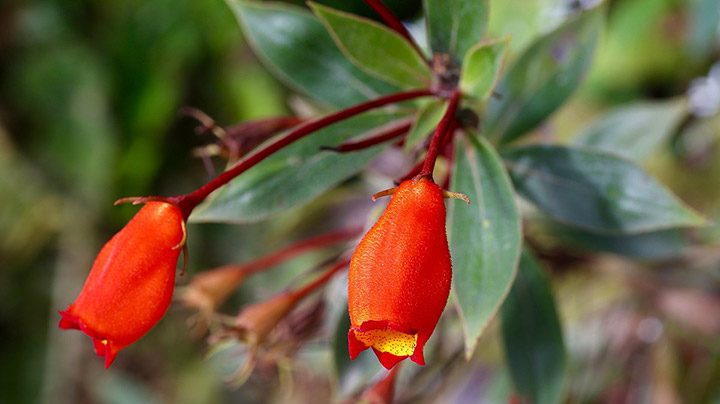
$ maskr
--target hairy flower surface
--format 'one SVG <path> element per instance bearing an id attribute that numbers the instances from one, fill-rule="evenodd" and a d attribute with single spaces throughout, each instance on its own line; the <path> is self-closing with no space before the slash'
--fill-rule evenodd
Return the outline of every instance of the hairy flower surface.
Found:
<path id="1" fill-rule="evenodd" d="M 171 204 L 163 202 L 148 202 L 126 226 L 103 246 L 78 297 L 65 311 L 61 311 L 60 329 L 79 329 L 92 338 L 96 354 L 105 358 L 105 366 L 109 367 L 120 350 L 136 341 L 149 331 L 165 314 L 172 298 L 177 263 L 185 238 L 184 218 L 179 208 Z"/>
<path id="2" fill-rule="evenodd" d="M 451 283 L 451 261 L 445 227 L 446 214 L 442 189 L 429 179 L 424 177 L 405 181 L 396 189 L 385 211 L 376 223 L 361 240 L 351 260 L 348 285 L 348 298 L 351 327 L 348 336 L 350 358 L 354 359 L 363 349 L 372 348 L 383 365 L 389 369 L 407 357 L 420 365 L 424 365 L 423 348 L 433 331 L 446 305 Z"/>

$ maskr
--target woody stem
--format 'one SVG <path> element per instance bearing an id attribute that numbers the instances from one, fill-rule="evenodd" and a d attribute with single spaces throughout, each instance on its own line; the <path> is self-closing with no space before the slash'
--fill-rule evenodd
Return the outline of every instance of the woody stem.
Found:
<path id="1" fill-rule="evenodd" d="M 459 90 L 455 89 L 451 94 L 449 104 L 446 111 L 436 129 L 434 133 L 423 164 L 422 169 L 418 175 L 420 177 L 428 177 L 432 178 L 433 171 L 437 158 L 440 153 L 446 136 L 450 136 L 449 132 L 453 128 L 453 124 L 461 96 Z"/>
<path id="2" fill-rule="evenodd" d="M 282 148 L 320 129 L 370 110 L 383 106 L 404 101 L 434 95 L 430 89 L 418 89 L 405 92 L 396 93 L 365 102 L 300 125 L 272 143 L 252 154 L 228 170 L 220 174 L 196 190 L 191 193 L 170 198 L 182 211 L 186 219 L 196 206 L 206 199 L 208 195 Z"/>

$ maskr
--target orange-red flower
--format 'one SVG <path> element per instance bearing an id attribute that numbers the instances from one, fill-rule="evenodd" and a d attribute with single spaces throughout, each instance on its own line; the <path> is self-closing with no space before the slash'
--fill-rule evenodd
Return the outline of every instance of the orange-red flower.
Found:
<path id="1" fill-rule="evenodd" d="M 372 348 L 383 365 L 389 369 L 407 357 L 420 365 L 424 365 L 423 347 L 431 335 L 446 305 L 451 283 L 451 262 L 445 228 L 446 215 L 443 190 L 427 177 L 404 181 L 395 191 L 387 208 L 377 222 L 362 239 L 350 262 L 348 298 L 351 327 L 348 336 L 350 358 L 354 359 L 363 349 Z"/>
<path id="2" fill-rule="evenodd" d="M 92 338 L 96 354 L 105 358 L 105 366 L 109 367 L 120 350 L 136 341 L 149 331 L 164 315 L 171 301 L 173 291 L 177 261 L 185 239 L 184 217 L 178 206 L 163 202 L 149 202 L 137 213 L 133 219 L 102 248 L 93 265 L 83 288 L 76 300 L 61 315 L 59 327 L 63 329 L 78 329 Z"/>

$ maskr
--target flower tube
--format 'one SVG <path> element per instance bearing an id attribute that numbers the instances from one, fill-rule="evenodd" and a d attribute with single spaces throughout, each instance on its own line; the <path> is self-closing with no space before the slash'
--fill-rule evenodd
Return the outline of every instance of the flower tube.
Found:
<path id="1" fill-rule="evenodd" d="M 426 176 L 405 181 L 392 193 L 392 198 L 385 211 L 376 223 L 361 240 L 351 260 L 348 284 L 348 298 L 351 326 L 348 336 L 350 358 L 354 359 L 363 349 L 372 348 L 381 363 L 388 369 L 407 357 L 420 365 L 424 365 L 423 348 L 433 331 L 446 305 L 451 283 L 451 261 L 445 227 L 446 213 L 444 203 L 444 191 Z"/>
<path id="2" fill-rule="evenodd" d="M 60 311 L 61 317 L 59 327 L 63 329 L 78 329 L 92 338 L 96 354 L 105 359 L 105 368 L 109 367 L 120 350 L 141 338 L 163 317 L 169 306 L 173 292 L 177 262 L 185 241 L 185 228 L 183 214 L 177 206 L 163 202 L 148 202 L 125 227 L 112 237 L 102 248 L 77 299 L 64 311 Z"/>

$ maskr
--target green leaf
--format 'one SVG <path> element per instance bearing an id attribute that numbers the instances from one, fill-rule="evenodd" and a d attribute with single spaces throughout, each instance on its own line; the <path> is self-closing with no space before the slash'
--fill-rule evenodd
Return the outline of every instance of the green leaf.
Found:
<path id="1" fill-rule="evenodd" d="M 617 154 L 637 163 L 641 163 L 649 157 L 662 143 L 667 141 L 687 113 L 685 99 L 676 99 L 671 101 L 659 102 L 640 102 L 627 106 L 619 107 L 596 120 L 573 140 L 574 144 L 601 150 Z"/>
<path id="2" fill-rule="evenodd" d="M 484 139 L 471 135 L 460 138 L 456 145 L 456 155 L 451 187 L 453 191 L 466 193 L 472 202 L 469 206 L 456 201 L 449 204 L 449 241 L 453 263 L 453 288 L 464 328 L 466 355 L 471 355 L 474 350 L 478 337 L 497 312 L 510 288 L 515 275 L 521 244 L 520 216 L 514 200 L 514 194 L 510 180 L 498 155 Z"/>
<path id="3" fill-rule="evenodd" d="M 558 9 L 558 2 L 554 0 L 525 0 L 521 1 L 491 0 L 489 5 L 490 11 L 487 37 L 496 38 L 511 36 L 512 40 L 508 45 L 510 55 L 516 55 L 525 48 L 542 33 L 546 33 L 558 25 L 557 18 L 547 18 L 552 14 L 557 17 L 557 13 L 551 13 Z"/>
<path id="4" fill-rule="evenodd" d="M 619 157 L 601 152 L 557 146 L 530 146 L 511 149 L 504 153 L 516 190 L 551 217 L 561 222 L 594 231 L 615 234 L 631 234 L 684 226 L 698 226 L 706 223 L 703 218 L 684 204 L 653 178 L 632 163 Z"/>
<path id="5" fill-rule="evenodd" d="M 543 233 L 552 235 L 565 245 L 584 251 L 610 253 L 642 260 L 662 260 L 671 258 L 680 254 L 684 248 L 688 247 L 690 243 L 683 231 L 677 228 L 637 234 L 625 235 L 611 235 L 594 233 L 581 229 L 563 225 L 559 223 L 545 220 L 549 223 L 542 223 Z"/>
<path id="6" fill-rule="evenodd" d="M 561 326 L 549 281 L 530 253 L 524 250 L 520 262 L 517 276 L 510 292 L 502 307 L 502 326 L 506 357 L 508 361 L 511 376 L 519 393 L 527 398 L 529 402 L 536 404 L 553 404 L 562 402 L 566 380 L 565 376 L 567 364 Z"/>
<path id="7" fill-rule="evenodd" d="M 498 86 L 499 99 L 493 98 L 487 107 L 486 128 L 491 137 L 505 143 L 515 140 L 533 129 L 563 104 L 578 86 L 590 65 L 594 49 L 602 27 L 603 18 L 601 7 L 586 12 L 577 18 L 565 23 L 553 31 L 534 42 L 510 68 Z"/>
<path id="8" fill-rule="evenodd" d="M 426 62 L 405 39 L 387 28 L 373 21 L 313 3 L 309 4 L 330 32 L 337 45 L 348 58 L 365 71 L 388 82 L 393 83 L 405 88 L 421 88 L 429 86 L 432 80 L 432 74 Z M 343 81 L 333 83 L 337 85 Z"/>
<path id="9" fill-rule="evenodd" d="M 418 111 L 417 116 L 406 138 L 404 146 L 405 150 L 410 151 L 423 142 L 439 123 L 447 108 L 447 100 L 431 100 Z"/>
<path id="10" fill-rule="evenodd" d="M 486 31 L 489 11 L 488 0 L 425 0 L 424 5 L 427 27 L 428 40 L 434 53 L 450 54 L 456 62 L 462 61 L 468 51 L 482 39 Z"/>
<path id="11" fill-rule="evenodd" d="M 330 126 L 292 144 L 272 155 L 211 195 L 209 199 L 198 207 L 191 216 L 192 222 L 225 222 L 240 223 L 258 221 L 295 206 L 306 203 L 360 171 L 371 160 L 382 150 L 383 145 L 347 154 L 319 150 L 323 146 L 334 147 L 348 139 L 385 124 L 401 116 L 385 112 L 371 112 Z"/>
<path id="12" fill-rule="evenodd" d="M 321 23 L 310 13 L 300 7 L 278 4 L 253 2 L 238 0 L 228 0 L 229 5 L 236 15 L 244 30 L 245 36 L 255 52 L 275 75 L 289 85 L 323 103 L 334 106 L 348 106 L 387 93 L 395 91 L 393 87 L 367 74 L 356 67 L 341 53 Z"/>
<path id="13" fill-rule="evenodd" d="M 504 60 L 507 46 L 509 39 L 497 41 L 487 42 L 481 43 L 472 48 L 465 56 L 461 70 L 460 87 L 464 94 L 481 102 L 486 100 L 491 94 L 495 86 L 501 70 Z"/>

